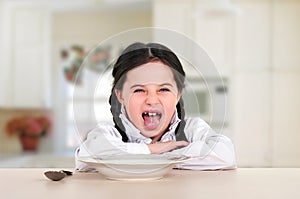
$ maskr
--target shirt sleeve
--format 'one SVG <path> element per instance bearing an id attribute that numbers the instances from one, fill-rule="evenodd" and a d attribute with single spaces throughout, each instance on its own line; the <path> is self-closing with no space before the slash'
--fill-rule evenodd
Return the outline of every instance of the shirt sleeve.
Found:
<path id="1" fill-rule="evenodd" d="M 199 118 L 193 118 L 186 121 L 185 133 L 190 144 L 186 147 L 172 151 L 170 153 L 187 155 L 192 157 L 192 159 L 182 164 L 178 164 L 176 168 L 182 169 L 201 170 L 233 169 L 236 169 L 236 165 L 234 147 L 230 139 L 224 135 L 218 134 L 212 130 L 210 126 L 206 122 Z"/>
<path id="2" fill-rule="evenodd" d="M 76 169 L 80 171 L 91 171 L 96 169 L 90 168 L 84 163 L 79 161 L 80 157 L 99 156 L 104 155 L 127 154 L 125 153 L 136 154 L 149 154 L 151 153 L 148 147 L 145 143 L 124 143 L 121 136 L 114 127 L 108 124 L 104 124 L 106 125 L 101 125 L 96 128 L 88 133 L 87 137 L 75 152 Z"/>

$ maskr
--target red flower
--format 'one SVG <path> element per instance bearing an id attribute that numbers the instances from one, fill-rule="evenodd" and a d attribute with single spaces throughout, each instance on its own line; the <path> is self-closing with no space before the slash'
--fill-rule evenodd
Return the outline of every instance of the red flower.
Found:
<path id="1" fill-rule="evenodd" d="M 30 116 L 24 116 L 26 117 L 14 118 L 7 123 L 6 130 L 9 136 L 10 135 L 15 135 L 13 134 L 32 136 L 45 136 L 49 131 L 51 124 L 50 120 L 46 117 L 37 117 L 37 118 Z"/>

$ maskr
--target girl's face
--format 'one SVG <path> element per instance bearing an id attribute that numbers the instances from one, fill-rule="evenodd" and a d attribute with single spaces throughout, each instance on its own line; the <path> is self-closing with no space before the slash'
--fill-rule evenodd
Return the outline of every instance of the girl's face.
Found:
<path id="1" fill-rule="evenodd" d="M 176 105 L 182 95 L 178 90 L 171 68 L 161 62 L 149 62 L 133 69 L 128 72 L 122 90 L 116 90 L 116 95 L 120 103 L 123 104 L 130 120 L 141 132 L 144 136 L 149 137 L 156 141 L 160 138 L 168 126 L 176 109 Z"/>

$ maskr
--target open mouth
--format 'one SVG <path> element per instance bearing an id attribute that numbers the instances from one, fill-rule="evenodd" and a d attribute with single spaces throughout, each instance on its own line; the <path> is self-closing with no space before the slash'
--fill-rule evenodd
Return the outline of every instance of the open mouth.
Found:
<path id="1" fill-rule="evenodd" d="M 144 120 L 144 123 L 145 127 L 149 130 L 153 130 L 157 128 L 159 126 L 162 115 L 161 113 L 157 112 L 144 112 L 143 111 L 142 116 Z"/>

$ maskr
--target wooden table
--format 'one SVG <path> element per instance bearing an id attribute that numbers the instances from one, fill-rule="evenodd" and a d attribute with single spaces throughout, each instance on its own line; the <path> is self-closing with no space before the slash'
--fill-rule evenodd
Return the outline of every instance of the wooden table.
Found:
<path id="1" fill-rule="evenodd" d="M 101 199 L 112 198 L 131 199 L 135 198 L 146 199 L 157 199 L 161 198 L 168 199 L 201 199 L 228 198 L 251 199 L 266 198 L 275 199 L 296 199 L 300 198 L 300 168 L 263 168 L 241 169 L 226 171 L 196 171 L 174 170 L 161 180 L 147 181 L 116 181 L 106 180 L 100 173 L 81 173 L 75 172 L 73 176 L 67 177 L 60 181 L 51 181 L 45 178 L 43 172 L 50 169 L 33 168 L 31 169 L 0 169 L 0 198 L 9 199 L 29 198 L 30 199 L 41 198 L 45 199 L 50 198 L 62 198 L 69 199 L 80 198 L 87 199 L 94 198 Z"/>

